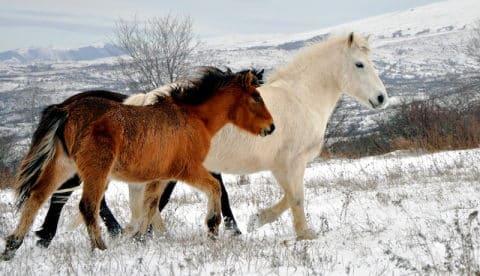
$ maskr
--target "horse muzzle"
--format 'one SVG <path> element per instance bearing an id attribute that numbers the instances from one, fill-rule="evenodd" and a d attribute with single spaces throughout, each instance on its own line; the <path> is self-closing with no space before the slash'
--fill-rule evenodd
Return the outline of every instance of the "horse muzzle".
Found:
<path id="1" fill-rule="evenodd" d="M 275 129 L 275 125 L 272 123 L 269 127 L 265 128 L 262 129 L 260 133 L 260 136 L 263 137 L 267 136 L 273 133 Z"/>
<path id="2" fill-rule="evenodd" d="M 381 92 L 380 94 L 368 100 L 372 108 L 375 109 L 380 109 L 385 108 L 388 104 L 388 97 L 386 93 Z"/>

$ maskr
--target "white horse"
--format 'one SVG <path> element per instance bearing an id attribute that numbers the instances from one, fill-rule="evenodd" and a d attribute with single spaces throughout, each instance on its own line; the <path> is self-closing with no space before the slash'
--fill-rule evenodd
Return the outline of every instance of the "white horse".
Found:
<path id="1" fill-rule="evenodd" d="M 234 174 L 244 174 L 262 171 L 270 171 L 284 191 L 283 197 L 272 207 L 262 210 L 251 217 L 248 226 L 248 232 L 267 223 L 274 222 L 289 206 L 292 212 L 297 239 L 313 239 L 317 235 L 307 225 L 304 207 L 304 189 L 303 178 L 307 163 L 320 153 L 323 143 L 327 122 L 343 92 L 347 93 L 369 108 L 377 109 L 385 106 L 388 100 L 386 90 L 375 69 L 369 55 L 370 51 L 368 38 L 352 33 L 346 36 L 330 38 L 326 41 L 309 46 L 298 53 L 289 64 L 276 70 L 259 90 L 275 121 L 276 131 L 270 136 L 262 139 L 240 132 L 232 126 L 226 126 L 214 137 L 210 151 L 204 164 L 210 171 Z M 140 202 L 143 194 L 136 186 L 131 186 L 130 193 L 132 213 L 139 214 Z M 153 104 L 147 100 L 137 99 L 143 96 L 132 96 L 137 98 L 126 99 L 125 104 Z M 167 89 L 160 89 L 161 93 L 168 93 Z M 140 219 L 132 216 L 132 222 Z M 150 93 L 160 93 L 157 90 Z"/>

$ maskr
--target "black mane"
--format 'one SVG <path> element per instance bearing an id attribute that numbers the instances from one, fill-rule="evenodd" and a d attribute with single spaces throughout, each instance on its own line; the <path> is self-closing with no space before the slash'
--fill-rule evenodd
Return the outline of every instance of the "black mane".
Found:
<path id="1" fill-rule="evenodd" d="M 223 71 L 215 67 L 203 67 L 200 71 L 200 77 L 196 79 L 188 81 L 186 84 L 173 85 L 170 95 L 174 101 L 181 103 L 192 105 L 198 105 L 203 103 L 209 99 L 220 89 L 234 80 L 235 77 L 239 76 L 243 76 L 250 72 L 256 75 L 261 75 L 264 73 L 254 69 L 241 71 L 237 73 L 233 73 L 230 69 Z"/>

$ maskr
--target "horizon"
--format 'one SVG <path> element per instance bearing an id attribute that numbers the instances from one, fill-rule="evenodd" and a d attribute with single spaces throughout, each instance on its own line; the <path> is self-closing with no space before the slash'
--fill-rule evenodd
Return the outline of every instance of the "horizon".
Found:
<path id="1" fill-rule="evenodd" d="M 0 32 L 9 40 L 0 40 L 0 52 L 12 50 L 32 48 L 48 48 L 67 49 L 109 43 L 116 20 L 123 18 L 128 20 L 134 16 L 147 18 L 169 14 L 188 15 L 194 20 L 195 33 L 202 39 L 243 35 L 254 35 L 296 33 L 316 30 L 386 13 L 405 10 L 441 1 L 437 0 L 410 0 L 398 2 L 393 0 L 385 1 L 380 0 L 368 1 L 339 0 L 335 2 L 306 0 L 294 5 L 287 1 L 278 1 L 273 4 L 273 0 L 258 2 L 248 0 L 241 2 L 215 0 L 200 4 L 193 0 L 181 0 L 174 3 L 161 3 L 151 0 L 143 0 L 133 5 L 127 1 L 104 0 L 99 3 L 90 0 L 74 5 L 57 0 L 47 0 L 40 4 L 34 0 L 23 0 L 7 4 L 5 0 L 0 1 L 6 8 L 0 12 Z M 323 13 L 317 11 L 323 8 L 330 11 Z M 54 8 L 45 9 L 46 4 Z M 212 8 L 218 11 L 212 13 Z"/>

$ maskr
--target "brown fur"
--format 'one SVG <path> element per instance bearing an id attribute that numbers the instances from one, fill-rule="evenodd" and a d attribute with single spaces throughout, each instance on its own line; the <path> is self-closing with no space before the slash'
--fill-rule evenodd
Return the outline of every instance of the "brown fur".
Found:
<path id="1" fill-rule="evenodd" d="M 84 184 L 80 208 L 86 224 L 93 248 L 105 249 L 106 247 L 101 237 L 98 222 L 99 205 L 105 191 L 109 177 L 133 183 L 148 183 L 144 206 L 148 209 L 140 230 L 145 231 L 155 213 L 159 194 L 163 191 L 165 181 L 172 179 L 183 181 L 204 192 L 208 197 L 208 211 L 206 222 L 211 235 L 217 235 L 220 222 L 220 185 L 203 166 L 203 162 L 208 152 L 213 135 L 229 122 L 253 134 L 265 133 L 266 128 L 271 134 L 273 121 L 256 89 L 258 81 L 250 71 L 235 74 L 228 72 L 226 73 L 214 68 L 206 71 L 203 78 L 192 83 L 192 87 L 181 90 L 173 97 L 162 96 L 154 106 L 129 106 L 103 99 L 87 98 L 78 100 L 66 106 L 59 107 L 68 115 L 62 127 L 47 129 L 46 134 L 56 131 L 54 148 L 49 151 L 54 156 L 46 164 L 42 164 L 41 174 L 35 184 L 26 188 L 27 194 L 19 225 L 13 234 L 7 238 L 7 243 L 16 245 L 7 248 L 2 256 L 5 260 L 10 258 L 21 243 L 42 203 L 67 179 L 75 173 L 79 174 Z M 209 95 L 194 95 L 192 91 L 199 94 L 198 86 L 205 90 L 214 86 L 214 91 L 205 92 Z M 61 129 L 64 135 L 59 135 L 57 129 Z M 202 80 L 209 83 L 208 88 Z M 25 158 L 32 159 L 32 155 Z"/>

